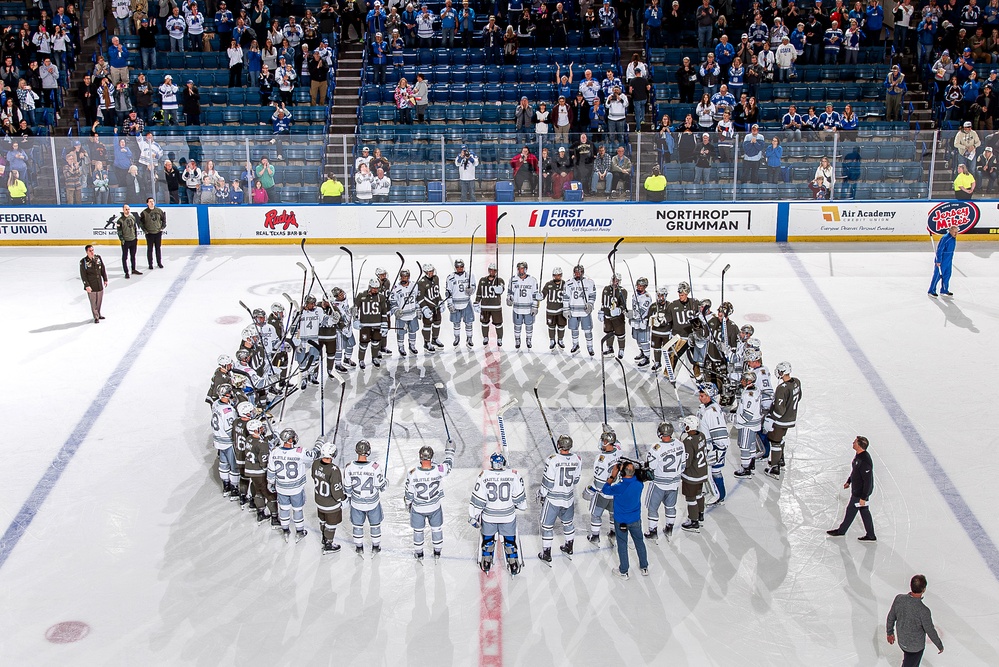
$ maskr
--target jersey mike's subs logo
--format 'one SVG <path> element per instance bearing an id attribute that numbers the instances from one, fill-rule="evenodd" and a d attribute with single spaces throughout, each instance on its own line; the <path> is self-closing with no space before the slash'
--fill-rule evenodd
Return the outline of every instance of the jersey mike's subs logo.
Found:
<path id="1" fill-rule="evenodd" d="M 979 208 L 974 203 L 961 201 L 963 202 L 944 202 L 937 205 L 928 213 L 927 222 L 927 229 L 932 234 L 945 234 L 949 227 L 958 226 L 958 233 L 966 233 L 973 229 L 981 217 Z"/>
<path id="2" fill-rule="evenodd" d="M 529 222 L 529 227 L 560 228 L 565 228 L 584 231 L 593 230 L 605 230 L 611 227 L 613 223 L 613 218 L 589 217 L 585 215 L 585 209 L 579 208 L 554 208 L 550 209 L 532 210 Z"/>

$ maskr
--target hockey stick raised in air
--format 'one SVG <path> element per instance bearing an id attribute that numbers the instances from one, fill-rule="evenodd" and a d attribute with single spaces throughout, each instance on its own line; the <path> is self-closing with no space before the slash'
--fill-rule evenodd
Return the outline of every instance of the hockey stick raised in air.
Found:
<path id="1" fill-rule="evenodd" d="M 302 251 L 311 270 L 313 275 L 313 280 L 319 284 L 320 288 L 324 295 L 324 299 L 329 300 L 328 294 L 318 276 L 314 265 L 305 248 L 305 244 L 307 239 L 303 238 L 302 240 L 301 247 Z"/>
<path id="2" fill-rule="evenodd" d="M 556 442 L 542 403 L 539 396 L 539 388 L 546 376 L 543 372 L 539 377 L 534 386 L 533 391 L 537 403 L 553 447 L 557 452 L 557 447 Z"/>
<path id="3" fill-rule="evenodd" d="M 727 264 L 723 269 L 721 273 L 721 302 L 724 303 L 725 281 L 726 272 L 731 268 L 731 264 Z"/>
<path id="4" fill-rule="evenodd" d="M 689 260 L 686 260 L 688 272 L 688 283 L 690 290 L 690 297 L 693 298 L 694 294 L 692 278 L 691 269 Z"/>
<path id="5" fill-rule="evenodd" d="M 640 457 L 637 441 L 637 437 L 634 424 L 634 415 L 630 399 L 630 393 L 628 387 L 626 370 L 621 359 L 614 357 L 621 370 L 627 404 L 627 408 L 630 426 L 633 437 L 633 442 L 635 449 L 636 457 Z"/>
<path id="6" fill-rule="evenodd" d="M 511 398 L 505 405 L 501 406 L 497 412 L 497 421 L 499 429 L 500 441 L 503 455 L 509 462 L 508 446 L 505 429 L 504 418 L 503 419 L 504 413 L 518 402 L 516 398 Z"/>
<path id="7" fill-rule="evenodd" d="M 345 246 L 340 246 L 339 249 L 345 252 L 349 257 L 349 261 L 351 276 L 351 283 L 352 293 L 351 297 L 354 298 L 357 293 L 357 287 L 355 278 L 353 258 L 353 253 Z M 302 245 L 303 251 L 304 253 L 305 240 L 303 238 Z"/>
<path id="8" fill-rule="evenodd" d="M 653 271 L 653 294 L 657 294 L 658 290 L 657 263 L 655 257 L 651 251 L 646 248 L 645 250 L 649 255 L 652 261 Z"/>
<path id="9" fill-rule="evenodd" d="M 390 407 L 390 412 L 385 461 L 383 475 L 387 475 L 392 437 L 392 433 L 394 421 L 394 416 L 397 391 L 397 385 L 393 385 L 391 390 Z"/>

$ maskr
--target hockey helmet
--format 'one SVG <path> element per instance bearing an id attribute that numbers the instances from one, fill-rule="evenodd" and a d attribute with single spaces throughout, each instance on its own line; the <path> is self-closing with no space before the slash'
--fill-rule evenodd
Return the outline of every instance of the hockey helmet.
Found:
<path id="1" fill-rule="evenodd" d="M 555 276 L 559 276 L 563 275 L 563 271 L 561 267 L 554 267 L 552 273 L 553 277 Z"/>
<path id="2" fill-rule="evenodd" d="M 644 277 L 640 277 L 636 282 L 636 286 L 639 286 L 643 288 L 647 288 L 649 284 L 649 283 L 648 279 Z"/>
<path id="3" fill-rule="evenodd" d="M 723 312 L 726 316 L 730 316 L 734 313 L 734 308 L 731 302 L 725 301 L 719 307 L 719 312 Z"/>
<path id="4" fill-rule="evenodd" d="M 516 267 L 518 270 L 522 268 L 526 271 L 528 268 L 528 263 L 524 261 L 523 261 L 516 263 Z"/>
<path id="5" fill-rule="evenodd" d="M 712 302 L 710 298 L 705 298 L 700 301 L 700 310 L 703 315 L 708 316 L 710 315 L 712 308 Z"/>
<path id="6" fill-rule="evenodd" d="M 346 294 L 343 289 L 338 287 L 334 287 L 332 291 L 333 295 L 336 300 L 341 301 L 346 298 Z"/>
<path id="7" fill-rule="evenodd" d="M 370 278 L 368 285 L 369 289 L 378 289 L 380 286 L 380 281 L 376 278 L 372 278 L 371 280 Z"/>
<path id="8" fill-rule="evenodd" d="M 699 419 L 694 415 L 688 415 L 682 419 L 682 423 L 686 431 L 697 431 L 699 424 Z"/>
<path id="9" fill-rule="evenodd" d="M 572 437 L 564 434 L 558 437 L 557 442 L 557 449 L 560 451 L 570 451 L 573 445 Z"/>
<path id="10" fill-rule="evenodd" d="M 616 284 L 618 284 L 621 282 L 622 278 L 621 274 L 619 272 L 615 272 L 612 276 L 612 282 Z"/>
<path id="11" fill-rule="evenodd" d="M 740 327 L 740 337 L 743 337 L 743 340 L 747 339 L 753 336 L 755 332 L 755 328 L 749 324 L 745 324 Z"/>
<path id="12" fill-rule="evenodd" d="M 665 437 L 672 437 L 674 432 L 674 428 L 672 424 L 664 421 L 660 423 L 657 429 L 657 435 L 662 438 Z"/>
<path id="13" fill-rule="evenodd" d="M 375 270 L 375 275 L 378 276 L 387 276 L 387 270 L 381 267 L 377 267 Z"/>
<path id="14" fill-rule="evenodd" d="M 498 271 L 496 262 L 492 262 L 488 264 L 487 270 L 492 271 Z"/>
<path id="15" fill-rule="evenodd" d="M 745 371 L 741 377 L 741 381 L 746 387 L 754 385 L 757 379 L 756 373 L 751 371 Z"/>
<path id="16" fill-rule="evenodd" d="M 493 470 L 503 470 L 506 466 L 506 457 L 501 453 L 497 452 L 490 455 L 490 468 Z"/>
<path id="17" fill-rule="evenodd" d="M 775 369 L 776 375 L 782 378 L 787 375 L 791 375 L 792 371 L 791 363 L 785 361 L 777 364 Z"/>
<path id="18" fill-rule="evenodd" d="M 430 273 L 435 271 L 435 268 L 433 264 L 429 263 L 422 264 L 422 268 L 425 273 Z"/>
<path id="19" fill-rule="evenodd" d="M 230 366 L 234 363 L 232 359 L 229 355 L 223 354 L 218 357 L 217 361 L 220 368 L 221 367 Z"/>
<path id="20" fill-rule="evenodd" d="M 316 297 L 314 295 L 310 294 L 305 297 L 304 301 L 304 305 L 315 305 L 317 301 Z"/>
<path id="21" fill-rule="evenodd" d="M 258 337 L 258 332 L 256 328 L 252 326 L 246 326 L 242 331 L 242 340 L 256 340 Z"/>
<path id="22" fill-rule="evenodd" d="M 434 454 L 432 447 L 424 445 L 419 450 L 418 456 L 420 461 L 432 461 Z"/>
<path id="23" fill-rule="evenodd" d="M 690 294 L 690 285 L 684 281 L 679 283 L 677 288 L 678 294 Z"/>
<path id="24" fill-rule="evenodd" d="M 664 286 L 656 289 L 657 299 L 664 301 L 668 298 L 668 288 Z"/>
<path id="25" fill-rule="evenodd" d="M 261 308 L 255 308 L 252 312 L 252 316 L 255 320 L 259 319 L 262 320 L 266 318 L 266 312 Z"/>
<path id="26" fill-rule="evenodd" d="M 242 373 L 231 373 L 231 383 L 235 389 L 239 390 L 243 390 L 247 382 L 247 376 Z"/>
<path id="27" fill-rule="evenodd" d="M 228 397 L 232 397 L 233 393 L 233 388 L 231 384 L 227 383 L 223 383 L 218 386 L 217 390 L 217 394 L 219 398 Z"/>
<path id="28" fill-rule="evenodd" d="M 759 349 L 753 348 L 747 348 L 745 352 L 744 357 L 746 362 L 760 362 L 762 359 L 762 355 Z"/>
<path id="29" fill-rule="evenodd" d="M 699 393 L 702 393 L 708 396 L 709 398 L 714 399 L 718 396 L 719 392 L 716 386 L 713 382 L 707 382 L 699 385 Z"/>
<path id="30" fill-rule="evenodd" d="M 257 419 L 252 419 L 247 422 L 246 426 L 247 430 L 251 433 L 256 434 L 264 430 L 264 424 L 261 420 Z"/>
<path id="31" fill-rule="evenodd" d="M 463 268 L 465 265 L 463 259 L 458 259 L 454 261 L 454 266 L 456 269 L 460 267 Z"/>
<path id="32" fill-rule="evenodd" d="M 298 443 L 299 438 L 297 433 L 293 428 L 287 428 L 280 431 L 279 438 L 282 443 L 291 442 L 293 446 Z"/>
<path id="33" fill-rule="evenodd" d="M 285 310 L 283 304 L 279 303 L 280 302 L 276 302 L 271 305 L 271 310 L 272 314 L 283 314 Z"/>
<path id="34" fill-rule="evenodd" d="M 577 273 L 581 276 L 585 274 L 585 268 L 581 264 L 573 267 L 573 270 L 574 274 L 578 274 Z"/>
<path id="35" fill-rule="evenodd" d="M 236 357 L 240 362 L 245 363 L 249 360 L 251 356 L 251 352 L 244 348 L 237 351 Z"/>
<path id="36" fill-rule="evenodd" d="M 751 337 L 745 341 L 745 347 L 748 349 L 753 349 L 760 350 L 761 348 L 759 339 L 755 337 Z"/>
<path id="37" fill-rule="evenodd" d="M 601 446 L 615 445 L 617 442 L 616 433 L 605 425 L 605 427 L 600 437 L 601 442 Z"/>
<path id="38" fill-rule="evenodd" d="M 409 278 L 411 274 L 409 270 L 407 269 L 402 269 L 400 272 L 400 277 L 404 277 Z"/>
<path id="39" fill-rule="evenodd" d="M 332 442 L 323 442 L 321 439 L 318 443 L 321 458 L 328 459 L 334 459 L 338 453 L 336 444 Z"/>
<path id="40" fill-rule="evenodd" d="M 249 401 L 242 401 L 237 407 L 237 415 L 241 418 L 248 418 L 253 415 L 254 408 Z"/>
<path id="41" fill-rule="evenodd" d="M 369 456 L 371 452 L 371 447 L 370 443 L 366 440 L 359 440 L 355 446 L 355 453 L 359 456 Z"/>

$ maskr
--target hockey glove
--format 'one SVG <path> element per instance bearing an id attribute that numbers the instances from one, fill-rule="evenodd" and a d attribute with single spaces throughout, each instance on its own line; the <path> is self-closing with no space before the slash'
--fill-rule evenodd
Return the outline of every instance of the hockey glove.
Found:
<path id="1" fill-rule="evenodd" d="M 276 487 L 274 483 L 269 483 L 268 486 L 268 490 L 271 494 L 275 494 L 276 492 Z"/>
<path id="2" fill-rule="evenodd" d="M 770 417 L 766 417 L 763 422 L 764 432 L 769 433 L 773 431 L 775 427 L 775 421 Z"/>
<path id="3" fill-rule="evenodd" d="M 475 517 L 470 517 L 468 520 L 469 524 L 474 528 L 479 528 L 480 524 L 477 518 Z"/>
<path id="4" fill-rule="evenodd" d="M 543 504 L 545 500 L 546 496 L 542 491 L 541 489 L 538 489 L 536 495 L 536 500 L 539 504 Z"/>
<path id="5" fill-rule="evenodd" d="M 537 315 L 539 310 L 538 307 L 537 303 L 536 303 L 532 306 L 531 310 L 531 314 L 532 316 L 536 316 Z"/>
<path id="6" fill-rule="evenodd" d="M 586 314 L 588 315 L 592 313 L 593 309 L 593 304 L 589 303 L 587 303 L 584 309 Z"/>
<path id="7" fill-rule="evenodd" d="M 509 308 L 513 306 L 513 299 L 512 295 L 508 295 L 506 300 L 506 304 Z"/>
<path id="8" fill-rule="evenodd" d="M 595 489 L 591 486 L 587 486 L 584 490 L 582 494 L 583 499 L 587 501 L 592 500 L 595 494 Z"/>
<path id="9" fill-rule="evenodd" d="M 491 287 L 492 293 L 495 296 L 502 296 L 504 290 L 503 286 L 499 285 L 498 285 Z"/>
<path id="10" fill-rule="evenodd" d="M 379 330 L 382 337 L 386 336 L 388 332 L 388 328 L 386 325 L 382 325 Z"/>
<path id="11" fill-rule="evenodd" d="M 605 315 L 602 309 L 598 312 L 598 321 L 603 322 L 605 318 Z"/>
<path id="12" fill-rule="evenodd" d="M 361 324 L 358 319 L 354 319 L 352 324 L 354 329 L 359 331 L 361 328 Z"/>
<path id="13" fill-rule="evenodd" d="M 449 302 L 447 305 L 448 310 L 450 314 L 453 314 L 455 310 L 453 305 Z"/>
<path id="14" fill-rule="evenodd" d="M 568 308 L 563 308 L 562 313 L 564 317 L 568 319 L 570 316 L 570 309 Z"/>
<path id="15" fill-rule="evenodd" d="M 476 314 L 480 313 L 481 307 L 480 303 L 478 302 L 477 302 L 473 304 L 473 309 Z"/>
<path id="16" fill-rule="evenodd" d="M 428 306 L 424 306 L 421 311 L 424 318 L 428 319 L 432 317 L 433 315 L 433 311 Z"/>

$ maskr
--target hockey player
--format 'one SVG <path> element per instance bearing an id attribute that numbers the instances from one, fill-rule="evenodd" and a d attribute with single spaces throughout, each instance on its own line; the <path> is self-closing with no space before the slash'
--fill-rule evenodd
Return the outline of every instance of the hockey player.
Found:
<path id="1" fill-rule="evenodd" d="M 276 494 L 270 491 L 266 478 L 272 444 L 265 432 L 265 424 L 258 419 L 251 419 L 247 424 L 247 431 L 249 435 L 249 440 L 245 454 L 245 473 L 249 481 L 253 502 L 253 506 L 257 512 L 256 518 L 258 523 L 264 521 L 269 516 L 271 520 L 271 527 L 280 528 L 280 521 L 278 517 L 277 499 Z"/>
<path id="2" fill-rule="evenodd" d="M 517 272 L 511 279 L 507 294 L 507 305 L 513 307 L 513 317 L 515 344 L 516 350 L 521 348 L 521 329 L 526 327 L 526 344 L 529 350 L 532 346 L 532 339 L 535 320 L 538 310 L 538 283 L 534 277 L 527 274 L 528 264 L 520 261 L 517 265 Z"/>
<path id="3" fill-rule="evenodd" d="M 230 494 L 230 500 L 239 500 L 241 510 L 248 503 L 248 497 L 249 479 L 246 475 L 245 468 L 245 457 L 250 437 L 246 426 L 254 415 L 255 411 L 250 401 L 243 401 L 236 406 L 237 418 L 233 421 L 231 431 L 231 438 L 233 445 L 236 469 L 238 473 L 238 494 Z"/>
<path id="4" fill-rule="evenodd" d="M 660 286 L 657 290 L 655 302 L 650 305 L 648 319 L 651 331 L 651 347 L 654 360 L 651 367 L 652 372 L 659 371 L 662 367 L 662 349 L 670 340 L 668 289 Z"/>
<path id="5" fill-rule="evenodd" d="M 280 341 L 280 337 L 274 326 L 267 322 L 265 311 L 261 308 L 257 308 L 252 311 L 253 324 L 256 328 L 268 360 L 272 359 L 278 348 Z"/>
<path id="6" fill-rule="evenodd" d="M 723 407 L 732 405 L 735 398 L 735 388 L 729 378 L 729 371 L 733 350 L 738 341 L 738 327 L 730 320 L 733 310 L 732 304 L 726 300 L 719 307 L 715 316 L 708 321 L 708 341 L 706 361 L 707 367 L 707 381 L 715 383 L 719 390 L 720 395 L 719 404 Z"/>
<path id="7" fill-rule="evenodd" d="M 319 449 L 319 458 L 312 463 L 311 474 L 314 486 L 314 497 L 322 533 L 322 555 L 337 552 L 342 548 L 333 542 L 337 526 L 342 522 L 342 504 L 346 498 L 341 471 L 334 461 L 337 455 L 336 443 L 320 441 L 316 443 Z"/>
<path id="8" fill-rule="evenodd" d="M 225 383 L 218 387 L 218 397 L 212 405 L 212 415 L 211 422 L 213 437 L 213 442 L 217 451 L 218 461 L 218 470 L 223 489 L 223 497 L 229 497 L 238 493 L 239 474 L 237 469 L 234 449 L 231 435 L 233 423 L 236 417 L 236 413 L 233 403 L 233 390 L 230 384 Z"/>
<path id="9" fill-rule="evenodd" d="M 738 341 L 732 352 L 733 366 L 741 371 L 746 360 L 745 354 L 748 347 L 746 342 L 754 336 L 755 330 L 753 326 L 749 324 L 745 324 L 740 327 L 738 335 Z"/>
<path id="10" fill-rule="evenodd" d="M 379 463 L 368 461 L 371 451 L 370 443 L 366 440 L 360 440 L 355 444 L 356 461 L 349 463 L 344 470 L 346 480 L 345 489 L 350 502 L 350 515 L 353 539 L 356 553 L 363 557 L 364 522 L 369 524 L 373 555 L 380 552 L 381 528 L 383 513 L 379 494 L 387 488 L 387 483 Z"/>
<path id="11" fill-rule="evenodd" d="M 734 474 L 738 477 L 751 477 L 755 468 L 755 458 L 757 454 L 758 434 L 762 424 L 761 401 L 761 393 L 756 387 L 756 374 L 750 370 L 742 374 L 741 383 L 742 390 L 734 417 L 735 425 L 738 432 L 738 439 L 742 469 Z"/>
<path id="12" fill-rule="evenodd" d="M 490 456 L 490 469 L 480 472 L 473 489 L 469 505 L 469 523 L 475 528 L 481 528 L 482 542 L 480 568 L 488 574 L 492 564 L 497 533 L 503 537 L 503 545 L 508 567 L 512 575 L 519 574 L 523 560 L 518 549 L 515 510 L 524 510 L 526 506 L 526 488 L 521 475 L 515 470 L 506 470 L 506 458 L 498 452 Z"/>
<path id="13" fill-rule="evenodd" d="M 691 333 L 691 324 L 697 313 L 698 303 L 690 297 L 690 285 L 686 282 L 680 282 L 677 288 L 678 298 L 670 303 L 668 309 L 668 329 L 671 335 L 678 335 L 681 339 L 673 350 L 669 350 L 669 360 L 672 368 L 676 368 L 677 357 L 687 343 L 687 340 Z M 695 376 L 700 371 L 695 367 Z"/>
<path id="14" fill-rule="evenodd" d="M 639 347 L 639 355 L 635 357 L 638 367 L 643 367 L 650 364 L 650 327 L 649 314 L 653 300 L 647 289 L 649 282 L 647 278 L 640 277 L 636 282 L 629 315 L 632 335 Z"/>
<path id="15" fill-rule="evenodd" d="M 233 388 L 233 405 L 238 409 L 241 404 L 246 403 L 254 405 L 255 401 L 250 399 L 250 395 L 258 399 L 253 388 L 248 385 L 248 377 L 237 371 L 234 365 L 231 384 Z M 260 396 L 265 398 L 265 392 L 261 391 Z M 265 404 L 262 400 L 260 404 Z"/>
<path id="16" fill-rule="evenodd" d="M 418 305 L 422 318 L 422 330 L 425 350 L 428 354 L 432 354 L 438 349 L 443 349 L 443 345 L 439 339 L 441 324 L 441 317 L 442 299 L 440 291 L 440 280 L 436 274 L 434 265 L 427 263 L 422 266 L 424 274 L 419 280 L 417 285 L 418 291 Z"/>
<path id="17" fill-rule="evenodd" d="M 305 487 L 313 461 L 319 454 L 318 446 L 307 450 L 298 445 L 298 436 L 294 429 L 286 428 L 279 434 L 280 446 L 271 451 L 267 467 L 267 481 L 270 491 L 277 494 L 277 500 L 279 520 L 286 542 L 290 540 L 290 522 L 294 522 L 296 530 L 296 544 L 308 534 L 304 526 Z"/>
<path id="18" fill-rule="evenodd" d="M 567 318 L 568 326 L 571 331 L 573 346 L 570 351 L 573 354 L 579 351 L 579 329 L 583 328 L 588 351 L 591 357 L 595 355 L 593 347 L 592 318 L 592 313 L 596 299 L 596 290 L 594 281 L 584 276 L 585 269 L 582 265 L 578 265 L 573 268 L 573 279 L 567 281 L 563 295 L 563 315 Z"/>
<path id="19" fill-rule="evenodd" d="M 753 348 L 746 348 L 744 355 L 744 361 L 746 369 L 756 373 L 756 385 L 761 393 L 761 410 L 762 414 L 768 414 L 771 408 L 774 398 L 774 390 L 772 378 L 770 371 L 763 364 L 762 355 L 759 349 Z"/>
<path id="20" fill-rule="evenodd" d="M 681 437 L 686 453 L 686 460 L 684 469 L 681 475 L 681 488 L 687 505 L 688 519 L 680 526 L 683 530 L 691 532 L 700 532 L 700 524 L 703 520 L 705 504 L 703 490 L 703 485 L 707 479 L 707 456 L 705 438 L 699 431 L 699 419 L 695 416 L 689 415 L 681 420 L 686 433 Z"/>
<path id="21" fill-rule="evenodd" d="M 613 342 L 616 337 L 618 344 L 618 350 L 617 355 L 619 359 L 623 358 L 626 339 L 625 334 L 625 319 L 627 310 L 628 296 L 627 290 L 621 287 L 621 274 L 615 273 L 612 277 L 611 284 L 604 287 L 601 294 L 601 307 L 598 313 L 598 319 L 603 323 L 602 354 L 607 355 L 614 355 Z"/>
<path id="22" fill-rule="evenodd" d="M 234 380 L 236 376 L 242 376 L 247 381 L 244 383 L 249 385 L 255 389 L 262 389 L 265 385 L 265 381 L 250 364 L 252 360 L 252 353 L 246 349 L 239 349 L 236 354 L 236 361 L 231 367 L 230 375 Z"/>
<path id="23" fill-rule="evenodd" d="M 472 285 L 472 275 L 465 271 L 465 265 L 463 260 L 459 259 L 454 262 L 455 271 L 448 278 L 446 282 L 446 302 L 450 314 L 449 318 L 453 326 L 454 337 L 453 346 L 459 346 L 461 324 L 464 323 L 466 343 L 469 348 L 473 348 L 473 338 L 472 334 L 474 317 L 474 310 L 471 303 Z"/>
<path id="24" fill-rule="evenodd" d="M 435 560 L 440 558 L 443 544 L 443 514 L 441 503 L 444 496 L 443 481 L 452 469 L 455 450 L 452 442 L 448 440 L 443 461 L 440 465 L 433 462 L 434 450 L 428 446 L 421 447 L 419 451 L 419 466 L 411 469 L 407 476 L 404 492 L 404 502 L 410 513 L 410 520 L 413 531 L 414 553 L 415 558 L 422 561 L 424 557 L 424 533 L 427 523 L 431 526 L 433 555 Z"/>
<path id="25" fill-rule="evenodd" d="M 705 438 L 712 478 L 718 491 L 716 503 L 723 503 L 726 497 L 726 491 L 723 473 L 729 444 L 729 435 L 728 426 L 725 420 L 725 415 L 716 401 L 719 392 L 713 383 L 705 383 L 699 386 L 698 398 L 700 405 L 697 415 L 700 423 L 699 430 Z"/>
<path id="26" fill-rule="evenodd" d="M 205 402 L 211 407 L 218 398 L 218 390 L 221 385 L 226 384 L 231 384 L 231 372 L 233 368 L 233 360 L 229 355 L 223 354 L 218 357 L 217 362 L 218 366 L 213 375 L 209 389 L 206 395 Z"/>
<path id="27" fill-rule="evenodd" d="M 686 464 L 686 451 L 681 441 L 673 439 L 674 427 L 668 422 L 661 422 L 657 429 L 660 441 L 649 450 L 646 462 L 655 476 L 646 499 L 646 506 L 649 531 L 644 535 L 648 540 L 657 538 L 660 505 L 665 506 L 666 523 L 662 534 L 670 541 L 677 514 L 676 503 L 681 481 L 681 474 Z"/>
<path id="28" fill-rule="evenodd" d="M 318 385 L 319 361 L 320 357 L 319 344 L 319 332 L 321 321 L 324 315 L 323 310 L 317 307 L 317 298 L 310 294 L 305 297 L 303 307 L 293 326 L 294 336 L 292 340 L 295 350 L 295 358 L 302 376 L 300 388 L 304 391 L 309 380 Z"/>
<path id="29" fill-rule="evenodd" d="M 542 550 L 538 557 L 550 565 L 552 561 L 551 550 L 556 520 L 561 521 L 565 543 L 559 549 L 570 558 L 573 552 L 574 530 L 574 511 L 575 489 L 581 478 L 582 461 L 579 456 L 571 452 L 573 442 L 569 435 L 560 435 L 557 440 L 557 452 L 548 457 L 541 483 L 537 493 L 537 498 L 542 507 L 540 519 L 542 543 Z"/>
<path id="30" fill-rule="evenodd" d="M 389 300 L 392 288 L 392 284 L 387 277 L 387 271 L 381 267 L 377 267 L 375 271 L 375 276 L 379 283 L 379 292 L 385 299 L 387 303 Z M 381 355 L 391 355 L 391 350 L 389 346 L 387 335 L 384 334 L 380 344 L 377 348 Z M 389 315 L 386 315 L 386 327 L 391 327 L 391 319 Z"/>
<path id="31" fill-rule="evenodd" d="M 368 284 L 368 289 L 359 293 L 355 299 L 356 318 L 353 324 L 360 332 L 359 364 L 361 369 L 365 368 L 364 358 L 370 342 L 372 348 L 372 364 L 377 367 L 381 365 L 380 355 L 381 341 L 388 333 L 388 302 L 384 294 L 379 291 L 380 284 L 377 278 L 371 278 Z"/>
<path id="32" fill-rule="evenodd" d="M 621 455 L 620 448 L 617 443 L 616 434 L 612 431 L 605 429 L 600 438 L 600 452 L 593 463 L 593 481 L 583 492 L 583 499 L 589 502 L 590 528 L 587 540 L 595 544 L 599 543 L 599 535 L 602 522 L 602 516 L 605 510 L 611 517 L 611 530 L 609 536 L 612 540 L 614 536 L 613 519 L 613 498 L 600 492 L 610 473 L 610 469 L 617 463 Z"/>
<path id="33" fill-rule="evenodd" d="M 337 349 L 338 335 L 341 324 L 340 319 L 341 318 L 339 309 L 334 308 L 332 304 L 324 298 L 320 306 L 322 313 L 320 319 L 317 344 L 320 350 L 320 359 L 325 349 L 326 363 L 325 373 L 331 378 L 334 369 Z M 318 366 L 314 375 L 318 376 L 319 371 Z"/>
<path id="34" fill-rule="evenodd" d="M 489 324 L 492 323 L 495 328 L 497 337 L 497 345 L 502 348 L 503 330 L 502 297 L 504 290 L 504 281 L 497 276 L 497 267 L 496 263 L 489 263 L 488 268 L 488 275 L 479 279 L 477 287 L 473 306 L 480 315 L 480 321 L 484 345 L 488 345 L 489 337 Z"/>
<path id="35" fill-rule="evenodd" d="M 784 449 L 784 440 L 787 430 L 795 426 L 798 405 L 801 397 L 801 386 L 799 380 L 791 376 L 792 370 L 789 362 L 780 362 L 775 369 L 776 374 L 781 380 L 775 389 L 773 401 L 764 423 L 764 428 L 770 447 L 769 467 L 765 470 L 766 474 L 779 480 L 781 468 L 785 465 L 783 453 Z"/>
<path id="36" fill-rule="evenodd" d="M 562 270 L 559 266 L 552 271 L 552 279 L 545 284 L 539 296 L 539 301 L 544 299 L 546 310 L 546 320 L 550 342 L 549 349 L 553 350 L 557 345 L 564 350 L 564 336 L 567 323 L 566 316 L 563 311 L 563 303 L 565 287 L 565 283 L 562 279 Z"/>
<path id="37" fill-rule="evenodd" d="M 418 352 L 416 346 L 417 335 L 420 325 L 418 318 L 419 308 L 417 302 L 417 285 L 410 282 L 410 270 L 404 269 L 400 271 L 399 281 L 392 291 L 389 301 L 391 313 L 395 318 L 397 329 L 397 338 L 398 350 L 401 356 L 406 357 L 405 340 L 408 331 L 408 339 L 409 351 L 415 356 Z"/>
<path id="38" fill-rule="evenodd" d="M 351 358 L 356 341 L 353 332 L 354 313 L 348 300 L 345 291 L 338 287 L 332 289 L 334 301 L 332 305 L 340 312 L 340 325 L 338 331 L 336 362 L 335 369 L 339 372 L 347 372 L 357 365 Z"/>
<path id="39" fill-rule="evenodd" d="M 267 322 L 276 332 L 278 339 L 283 338 L 284 332 L 284 320 L 285 310 L 283 304 L 276 302 L 271 305 L 271 313 L 267 318 Z"/>

